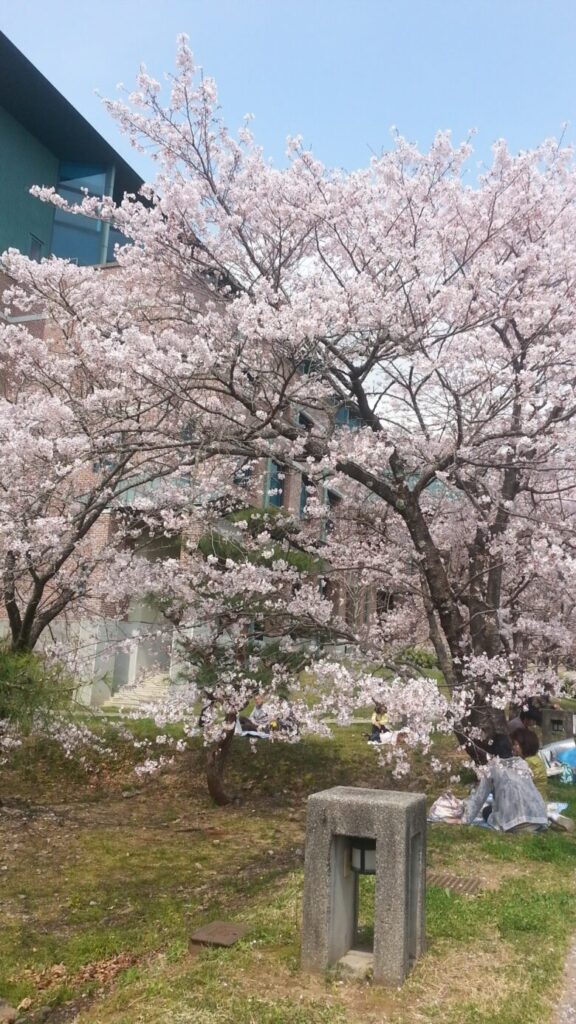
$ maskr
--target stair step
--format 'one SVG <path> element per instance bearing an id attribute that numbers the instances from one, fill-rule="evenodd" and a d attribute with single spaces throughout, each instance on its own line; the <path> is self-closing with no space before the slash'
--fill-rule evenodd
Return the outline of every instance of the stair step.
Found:
<path id="1" fill-rule="evenodd" d="M 161 701 L 167 697 L 171 684 L 169 678 L 155 678 L 144 680 L 138 685 L 122 687 L 102 705 L 102 710 L 131 709 L 137 709 Z"/>

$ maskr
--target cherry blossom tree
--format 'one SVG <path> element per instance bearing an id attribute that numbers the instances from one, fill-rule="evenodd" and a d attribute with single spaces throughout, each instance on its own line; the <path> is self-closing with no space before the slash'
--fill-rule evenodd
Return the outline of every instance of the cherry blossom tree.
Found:
<path id="1" fill-rule="evenodd" d="M 172 343 L 173 325 L 162 317 L 151 285 L 132 297 L 114 269 L 79 267 L 55 258 L 37 265 L 13 250 L 1 258 L 8 285 L 3 292 L 4 321 L 0 326 L 0 436 L 2 447 L 0 470 L 0 556 L 2 563 L 2 598 L 13 651 L 30 651 L 62 616 L 97 618 L 106 601 L 110 612 L 117 605 L 114 581 L 123 550 L 132 533 L 124 510 L 159 508 L 167 524 L 183 505 L 194 506 L 195 494 L 213 486 L 213 471 L 200 468 L 215 455 L 239 448 L 234 431 L 214 413 L 197 415 L 192 402 L 176 395 L 182 355 Z"/>
<path id="2" fill-rule="evenodd" d="M 246 508 L 221 518 L 210 507 L 202 512 L 196 508 L 195 523 L 201 517 L 204 527 L 199 543 L 188 543 L 185 557 L 175 563 L 157 562 L 148 583 L 151 593 L 161 598 L 164 615 L 174 626 L 178 640 L 180 667 L 176 686 L 166 701 L 150 710 L 159 725 L 172 721 L 183 723 L 186 733 L 193 736 L 202 730 L 206 747 L 206 774 L 209 793 L 219 805 L 229 801 L 223 776 L 238 723 L 256 698 L 263 697 L 271 718 L 281 725 L 269 733 L 271 739 L 295 741 L 303 730 L 326 731 L 321 722 L 321 702 L 315 700 L 312 714 L 301 683 L 301 672 L 324 650 L 325 644 L 354 636 L 350 630 L 331 622 L 332 605 L 319 591 L 320 560 L 292 546 L 293 518 L 264 509 Z"/>
<path id="3" fill-rule="evenodd" d="M 426 155 L 402 139 L 364 170 L 347 175 L 326 169 L 295 139 L 289 143 L 289 165 L 281 171 L 268 164 L 245 124 L 235 140 L 222 125 L 213 81 L 200 75 L 183 40 L 166 105 L 160 103 L 161 86 L 143 70 L 128 104 L 110 103 L 110 109 L 136 144 L 151 148 L 160 168 L 150 211 L 135 218 L 129 202 L 115 216 L 140 244 L 119 255 L 122 263 L 162 267 L 164 300 L 181 310 L 184 280 L 209 279 L 219 298 L 184 318 L 190 334 L 209 340 L 212 356 L 205 402 L 220 401 L 234 418 L 251 425 L 253 449 L 359 486 L 362 501 L 374 497 L 390 511 L 410 548 L 433 641 L 448 685 L 458 687 L 476 676 L 474 721 L 493 730 L 503 724 L 489 697 L 497 681 L 518 677 L 537 653 L 539 630 L 531 619 L 543 581 L 556 571 L 569 591 L 572 578 L 575 263 L 572 248 L 576 179 L 571 153 L 552 141 L 514 158 L 503 142 L 495 144 L 493 162 L 473 184 L 465 181 L 471 145 L 453 146 L 447 134 L 439 134 Z M 558 618 L 549 606 L 543 617 L 552 635 Z M 495 672 L 474 673 L 475 658 L 494 666 Z M 564 650 L 560 628 L 553 643 Z"/>
<path id="4" fill-rule="evenodd" d="M 14 651 L 30 651 L 59 615 L 73 610 L 78 616 L 89 604 L 92 591 L 114 572 L 114 557 L 121 538 L 120 521 L 113 522 L 124 494 L 137 484 L 141 486 L 169 475 L 174 466 L 162 454 L 162 426 L 167 414 L 166 402 L 143 390 L 115 349 L 119 339 L 109 334 L 103 299 L 107 282 L 95 279 L 91 271 L 54 261 L 37 268 L 15 253 L 4 256 L 4 267 L 13 280 L 4 298 L 9 320 L 0 329 L 0 358 L 3 386 L 0 404 L 0 433 L 2 449 L 0 472 L 0 549 L 2 553 L 2 596 Z M 50 327 L 38 336 L 30 323 L 20 323 L 10 313 L 41 309 L 41 327 Z"/>
<path id="5" fill-rule="evenodd" d="M 347 174 L 324 167 L 297 139 L 289 140 L 286 167 L 274 168 L 255 143 L 247 121 L 234 138 L 222 122 L 214 82 L 198 70 L 184 38 L 166 90 L 142 68 L 136 91 L 108 108 L 135 145 L 153 156 L 159 170 L 155 181 L 116 208 L 111 199 L 86 199 L 77 210 L 112 221 L 132 243 L 119 249 L 114 273 L 69 267 L 54 259 L 37 266 L 10 255 L 8 271 L 58 314 L 68 351 L 80 342 L 93 374 L 134 397 L 104 428 L 108 438 L 128 436 L 126 452 L 144 479 L 221 465 L 228 459 L 270 460 L 310 481 L 309 519 L 321 519 L 326 486 L 339 490 L 350 527 L 329 534 L 323 555 L 334 579 L 402 596 L 389 616 L 371 610 L 363 623 L 349 622 L 364 661 L 354 668 L 319 660 L 316 669 L 343 715 L 358 696 L 381 690 L 419 742 L 441 724 L 488 735 L 503 731 L 506 702 L 544 685 L 538 662 L 570 656 L 574 573 L 575 258 L 574 251 L 576 176 L 572 153 L 552 141 L 514 157 L 503 142 L 495 144 L 492 165 L 473 178 L 470 143 L 457 146 L 442 132 L 425 154 L 400 137 L 365 169 Z M 441 698 L 436 688 L 384 682 L 368 670 L 402 636 L 404 643 L 425 628 L 434 647 L 450 696 Z M 34 344 L 21 327 L 3 330 L 11 359 Z M 23 573 L 33 547 L 12 543 Z M 20 395 L 25 396 L 35 362 L 33 354 L 22 372 Z M 63 205 L 51 189 L 37 188 L 39 198 Z M 319 542 L 312 532 L 300 542 L 312 552 Z M 232 597 L 237 573 L 217 577 L 230 582 Z M 196 503 L 187 506 L 192 530 Z"/>

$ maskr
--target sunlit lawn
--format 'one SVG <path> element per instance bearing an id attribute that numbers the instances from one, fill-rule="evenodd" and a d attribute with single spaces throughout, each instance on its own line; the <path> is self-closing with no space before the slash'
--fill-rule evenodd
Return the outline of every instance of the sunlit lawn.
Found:
<path id="1" fill-rule="evenodd" d="M 365 725 L 337 731 L 336 741 L 308 740 L 296 746 L 263 743 L 255 755 L 245 741 L 236 741 L 229 780 L 240 801 L 226 809 L 214 809 L 205 796 L 199 750 L 160 778 L 139 782 L 125 768 L 96 784 L 42 755 L 4 781 L 6 804 L 1 813 L 0 893 L 3 925 L 0 934 L 0 995 L 17 1002 L 30 996 L 29 1016 L 41 1006 L 51 1007 L 48 1024 L 77 1018 L 83 1024 L 148 1024 L 154 1023 L 317 1024 L 436 1021 L 447 1024 L 544 1024 L 557 993 L 564 952 L 576 922 L 576 840 L 561 834 L 507 837 L 471 828 L 433 826 L 429 831 L 429 867 L 479 879 L 483 892 L 475 897 L 457 896 L 436 888 L 428 889 L 428 951 L 400 991 L 383 990 L 365 983 L 344 983 L 335 975 L 313 978 L 299 972 L 299 943 L 305 804 L 308 793 L 336 784 L 394 786 L 363 737 Z M 194 957 L 187 948 L 191 931 L 217 917 L 247 923 L 247 937 L 229 950 L 204 950 Z M 409 787 L 419 791 L 439 789 L 422 758 L 416 757 Z M 370 925 L 372 902 L 369 883 L 363 885 L 363 915 Z M 557 786 L 556 798 L 566 798 L 567 788 Z"/>

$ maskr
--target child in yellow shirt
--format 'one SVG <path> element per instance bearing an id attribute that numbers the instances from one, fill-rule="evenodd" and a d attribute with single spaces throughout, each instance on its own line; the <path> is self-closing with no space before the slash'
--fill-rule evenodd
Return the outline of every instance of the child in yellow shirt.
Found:
<path id="1" fill-rule="evenodd" d="M 374 713 L 372 714 L 371 721 L 372 729 L 370 737 L 370 742 L 381 742 L 382 734 L 388 732 L 388 716 L 386 710 L 382 704 L 376 702 Z"/>

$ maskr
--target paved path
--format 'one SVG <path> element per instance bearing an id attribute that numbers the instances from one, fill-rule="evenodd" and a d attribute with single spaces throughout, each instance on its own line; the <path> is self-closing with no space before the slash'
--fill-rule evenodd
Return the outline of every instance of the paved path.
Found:
<path id="1" fill-rule="evenodd" d="M 576 941 L 569 951 L 565 966 L 562 984 L 562 995 L 553 1017 L 553 1024 L 576 1024 Z"/>

